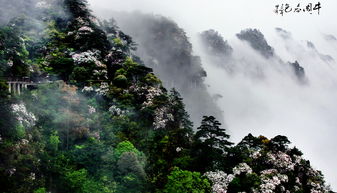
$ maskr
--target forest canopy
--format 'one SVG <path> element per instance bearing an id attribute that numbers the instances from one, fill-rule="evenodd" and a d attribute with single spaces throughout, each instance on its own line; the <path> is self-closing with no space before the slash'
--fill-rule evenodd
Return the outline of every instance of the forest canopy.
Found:
<path id="1" fill-rule="evenodd" d="M 286 136 L 277 136 L 271 139 L 261 136 L 248 135 L 239 143 L 235 145 L 230 141 L 230 137 L 215 116 L 205 115 L 200 123 L 195 123 L 197 130 L 193 132 L 193 126 L 179 92 L 174 89 L 168 90 L 163 86 L 162 82 L 143 61 L 132 52 L 137 47 L 132 37 L 122 32 L 113 21 L 100 21 L 92 15 L 85 0 L 38 1 L 32 9 L 39 10 L 36 15 L 28 14 L 12 18 L 0 27 L 0 172 L 0 192 L 9 193 L 31 192 L 35 193 L 56 192 L 100 193 L 125 192 L 289 192 L 330 192 L 321 172 L 312 168 L 309 161 L 304 159 L 300 150 L 290 146 L 290 142 Z M 20 82 L 29 82 L 35 85 L 22 90 L 20 95 L 9 90 L 9 82 L 14 80 Z M 10 2 L 14 7 L 16 1 Z"/>

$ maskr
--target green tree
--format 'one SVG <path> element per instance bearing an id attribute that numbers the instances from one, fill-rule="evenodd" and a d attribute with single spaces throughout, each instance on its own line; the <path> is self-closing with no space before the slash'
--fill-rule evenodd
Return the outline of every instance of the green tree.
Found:
<path id="1" fill-rule="evenodd" d="M 197 128 L 197 132 L 194 137 L 195 137 L 195 145 L 194 150 L 196 169 L 201 171 L 205 171 L 205 169 L 211 170 L 220 169 L 223 162 L 224 157 L 229 148 L 233 143 L 228 141 L 229 136 L 226 132 L 226 130 L 220 127 L 221 123 L 216 120 L 214 116 L 204 116 L 200 127 Z"/>
<path id="2" fill-rule="evenodd" d="M 120 158 L 117 163 L 117 167 L 118 175 L 117 179 L 119 182 L 118 190 L 121 192 L 143 192 L 145 188 L 146 176 L 146 174 L 144 170 L 144 166 L 139 159 L 137 155 L 133 152 L 124 152 L 120 157 Z"/>
<path id="3" fill-rule="evenodd" d="M 168 181 L 164 188 L 163 192 L 168 193 L 203 193 L 212 192 L 210 191 L 211 189 L 210 182 L 198 172 L 193 172 L 185 170 L 182 170 L 177 167 L 175 167 L 168 177 Z"/>
<path id="4" fill-rule="evenodd" d="M 58 148 L 61 142 L 57 131 L 55 131 L 50 135 L 49 140 L 49 147 L 52 152 L 57 152 L 58 150 Z"/>
<path id="5" fill-rule="evenodd" d="M 29 76 L 29 71 L 27 63 L 28 57 L 28 50 L 27 52 L 22 36 L 21 38 L 20 30 L 16 29 L 12 27 L 0 27 L 0 76 L 5 76 L 3 75 L 9 76 L 20 77 Z"/>
<path id="6" fill-rule="evenodd" d="M 36 193 L 46 193 L 46 191 L 47 193 L 46 188 L 38 188 L 38 189 L 33 192 Z"/>
<path id="7" fill-rule="evenodd" d="M 118 183 L 118 192 L 141 192 L 145 189 L 146 174 L 144 169 L 145 165 L 145 158 L 144 154 L 136 149 L 131 142 L 125 141 L 118 144 L 115 150 L 115 158 L 117 161 L 117 174 L 116 179 Z"/>
<path id="8" fill-rule="evenodd" d="M 275 137 L 270 140 L 270 145 L 271 143 L 272 148 L 278 151 L 284 151 L 289 147 L 287 146 L 291 143 L 290 142 L 286 136 L 283 136 L 279 135 Z"/>
<path id="9" fill-rule="evenodd" d="M 251 174 L 245 174 L 235 177 L 230 183 L 228 189 L 228 193 L 247 192 L 251 192 L 252 190 L 252 188 L 257 189 L 261 183 L 261 180 L 257 174 L 253 173 Z"/>
<path id="10" fill-rule="evenodd" d="M 221 123 L 214 118 L 216 117 L 210 116 L 204 116 L 200 127 L 197 127 L 198 131 L 195 136 L 198 140 L 202 141 L 203 144 L 211 148 L 215 148 L 223 150 L 223 151 L 233 144 L 227 140 L 230 136 L 227 134 L 225 129 L 221 128 L 220 127 Z"/>
<path id="11" fill-rule="evenodd" d="M 124 142 L 120 142 L 117 146 L 114 152 L 116 160 L 118 160 L 122 154 L 127 152 L 131 152 L 138 156 L 143 156 L 143 154 L 135 148 L 133 144 L 129 141 L 122 141 Z"/>
<path id="12" fill-rule="evenodd" d="M 66 178 L 66 182 L 70 188 L 71 193 L 72 192 L 83 193 L 97 193 L 112 192 L 112 189 L 111 191 L 105 188 L 101 183 L 90 178 L 90 176 L 87 171 L 88 170 L 82 169 L 74 171 L 72 170 L 66 173 L 65 178 Z"/>

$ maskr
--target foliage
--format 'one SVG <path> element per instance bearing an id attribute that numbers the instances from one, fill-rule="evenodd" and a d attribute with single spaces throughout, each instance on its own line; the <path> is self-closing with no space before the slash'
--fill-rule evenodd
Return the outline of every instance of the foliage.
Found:
<path id="1" fill-rule="evenodd" d="M 49 148 L 53 151 L 55 152 L 58 151 L 58 147 L 60 143 L 60 138 L 59 140 L 58 132 L 56 131 L 54 131 L 53 134 L 52 133 L 49 139 Z"/>
<path id="2" fill-rule="evenodd" d="M 132 143 L 128 141 L 124 141 L 124 142 L 119 143 L 116 148 L 115 151 L 116 160 L 117 159 L 119 159 L 122 154 L 128 152 L 134 153 L 134 154 L 138 156 L 142 156 L 140 152 L 136 149 Z"/>
<path id="3" fill-rule="evenodd" d="M 196 172 L 192 172 L 183 170 L 178 169 L 180 168 L 175 167 L 168 177 L 168 182 L 165 187 L 163 192 L 172 193 L 170 192 L 183 193 L 203 193 L 210 192 L 210 184 L 206 178 L 202 177 L 200 173 Z"/>
<path id="4" fill-rule="evenodd" d="M 229 136 L 213 116 L 205 116 L 196 134 L 192 130 L 193 126 L 179 92 L 174 89 L 167 91 L 163 86 L 160 79 L 134 55 L 135 45 L 131 37 L 120 31 L 113 21 L 99 21 L 92 16 L 85 0 L 67 0 L 60 2 L 55 0 L 46 2 L 46 8 L 39 7 L 39 16 L 30 16 L 15 18 L 6 26 L 0 26 L 0 174 L 1 192 L 10 193 L 32 192 L 36 193 L 53 192 L 105 193 L 120 192 L 214 192 L 226 190 L 232 192 L 260 190 L 273 191 L 288 190 L 292 192 L 328 191 L 322 174 L 311 167 L 309 162 L 302 158 L 302 153 L 296 148 L 289 148 L 290 142 L 285 136 L 277 136 L 271 139 L 249 135 L 234 147 L 228 140 Z M 181 42 L 173 38 L 178 48 L 172 47 L 172 52 L 185 55 L 173 60 L 178 64 L 185 62 L 189 65 L 196 64 L 196 69 L 183 68 L 180 73 L 186 73 L 196 83 L 200 83 L 203 76 L 199 61 L 191 55 L 191 46 L 182 30 L 168 21 L 169 26 L 182 38 Z M 25 79 L 38 84 L 26 89 L 20 96 L 8 93 L 7 81 L 16 78 Z M 164 33 L 168 35 L 172 33 L 160 28 Z"/>
<path id="5" fill-rule="evenodd" d="M 214 192 L 269 192 L 328 192 L 330 191 L 328 187 L 324 185 L 324 180 L 322 180 L 322 174 L 311 167 L 309 162 L 305 160 L 301 157 L 302 153 L 295 147 L 290 149 L 288 146 L 290 142 L 285 136 L 277 136 L 271 139 L 270 140 L 263 136 L 255 137 L 249 134 L 237 145 L 230 149 L 228 154 L 225 156 L 225 160 L 231 161 L 217 171 L 211 172 L 207 172 L 205 175 L 211 180 L 213 184 L 212 188 Z"/>
<path id="6" fill-rule="evenodd" d="M 222 155 L 226 154 L 229 148 L 233 143 L 228 141 L 229 136 L 226 132 L 226 130 L 220 127 L 221 124 L 212 116 L 204 116 L 200 127 L 198 127 L 198 130 L 194 137 L 195 137 L 195 166 L 198 171 L 202 168 L 210 170 L 215 170 L 219 169 L 220 165 L 218 164 L 223 164 L 225 160 L 222 160 Z M 207 154 L 209 156 L 201 156 Z M 206 164 L 206 168 L 202 165 Z"/>
<path id="7" fill-rule="evenodd" d="M 5 26 L 7 27 L 0 27 L 0 76 L 10 75 L 13 76 L 21 76 L 21 77 L 29 75 L 28 64 L 27 66 L 28 58 L 28 52 L 26 49 L 22 36 L 17 29 L 11 27 Z"/>

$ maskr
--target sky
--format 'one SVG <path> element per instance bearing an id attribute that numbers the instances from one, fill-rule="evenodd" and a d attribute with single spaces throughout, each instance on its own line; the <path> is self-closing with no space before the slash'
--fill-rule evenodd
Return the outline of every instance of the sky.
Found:
<path id="1" fill-rule="evenodd" d="M 279 134 L 288 136 L 291 142 L 304 152 L 304 156 L 309 159 L 315 168 L 323 171 L 328 183 L 332 185 L 333 189 L 337 191 L 337 139 L 337 71 L 336 62 L 326 63 L 319 58 L 319 54 L 330 54 L 337 62 L 337 41 L 328 41 L 324 39 L 324 35 L 333 35 L 337 38 L 337 0 L 320 0 L 322 6 L 319 16 L 316 11 L 312 14 L 306 13 L 289 13 L 282 16 L 273 12 L 276 5 L 289 3 L 293 7 L 299 3 L 303 5 L 319 2 L 312 0 L 257 0 L 253 1 L 241 0 L 95 0 L 88 0 L 95 15 L 101 18 L 110 18 L 113 11 L 138 11 L 166 16 L 174 20 L 182 28 L 186 31 L 194 47 L 195 54 L 200 55 L 208 75 L 206 80 L 210 94 L 220 94 L 224 97 L 217 102 L 224 112 L 226 124 L 233 140 L 237 142 L 250 132 L 256 135 L 264 135 L 268 137 L 272 137 Z M 273 47 L 278 57 L 285 61 L 298 61 L 305 69 L 306 75 L 309 80 L 306 86 L 297 84 L 292 78 L 281 73 L 277 69 L 277 62 L 263 58 L 246 44 L 236 38 L 235 34 L 246 28 L 257 28 L 264 34 L 267 41 Z M 212 65 L 197 43 L 197 33 L 209 29 L 215 29 L 225 38 L 234 49 L 233 58 L 237 65 L 246 68 L 238 72 L 237 76 L 229 76 L 224 70 Z M 265 71 L 266 76 L 264 81 L 258 81 L 248 76 L 246 71 L 254 67 L 262 67 Z M 286 40 L 279 37 L 275 31 L 276 26 L 291 32 L 291 38 Z M 308 39 L 315 44 L 317 51 L 310 49 L 306 46 Z"/>
<path id="2" fill-rule="evenodd" d="M 161 0 L 125 0 L 121 1 L 115 0 L 88 0 L 98 16 L 106 16 L 110 10 L 119 11 L 131 11 L 140 10 L 146 13 L 160 14 L 171 18 L 190 33 L 196 31 L 201 31 L 208 28 L 218 28 L 219 31 L 224 31 L 224 36 L 231 35 L 244 28 L 251 27 L 255 27 L 264 30 L 268 30 L 272 29 L 276 26 L 286 28 L 290 31 L 297 31 L 299 36 L 308 37 L 310 31 L 321 32 L 329 31 L 332 33 L 337 33 L 337 26 L 332 18 L 337 18 L 337 1 L 333 0 L 325 0 L 321 2 L 322 7 L 320 15 L 303 13 L 297 14 L 293 13 L 282 16 L 274 14 L 275 5 L 288 3 L 294 6 L 298 3 L 306 4 L 310 2 L 315 3 L 319 1 L 303 0 L 258 0 L 254 1 L 238 0 Z"/>

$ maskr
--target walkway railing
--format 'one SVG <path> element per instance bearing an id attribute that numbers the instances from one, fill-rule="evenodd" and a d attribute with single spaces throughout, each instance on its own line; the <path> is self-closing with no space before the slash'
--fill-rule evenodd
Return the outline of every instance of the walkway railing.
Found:
<path id="1" fill-rule="evenodd" d="M 18 81 L 9 81 L 7 82 L 8 84 L 9 93 L 17 94 L 20 95 L 22 93 L 23 89 L 27 89 L 29 85 L 30 86 L 35 86 L 39 84 L 37 83 L 32 82 Z"/>

